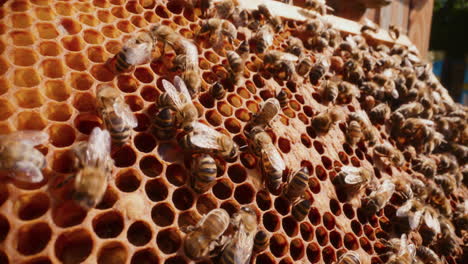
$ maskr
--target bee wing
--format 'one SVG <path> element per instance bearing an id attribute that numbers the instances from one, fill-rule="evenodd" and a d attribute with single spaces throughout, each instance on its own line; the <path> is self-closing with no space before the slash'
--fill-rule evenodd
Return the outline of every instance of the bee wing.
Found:
<path id="1" fill-rule="evenodd" d="M 262 155 L 265 155 L 274 168 L 277 170 L 283 171 L 286 167 L 286 166 L 283 159 L 281 155 L 273 144 L 268 144 L 262 148 Z"/>
<path id="2" fill-rule="evenodd" d="M 413 204 L 411 201 L 412 200 L 409 200 L 402 206 L 397 209 L 396 214 L 397 217 L 407 217 L 410 210 Z"/>
<path id="3" fill-rule="evenodd" d="M 187 67 L 193 69 L 198 69 L 198 50 L 196 46 L 191 42 L 185 39 L 181 39 L 183 40 L 180 40 L 185 49 L 185 53 L 187 60 L 188 63 L 186 63 Z"/>
<path id="4" fill-rule="evenodd" d="M 197 122 L 193 122 L 193 130 L 191 138 L 191 143 L 198 147 L 205 149 L 215 149 L 219 150 L 221 147 L 218 143 L 218 139 L 221 135 L 221 133 L 210 127 L 202 123 Z"/>
<path id="5" fill-rule="evenodd" d="M 427 226 L 433 230 L 437 233 L 440 233 L 440 224 L 437 218 L 436 218 L 428 211 L 426 211 L 424 215 L 424 220 Z"/>
<path id="6" fill-rule="evenodd" d="M 348 184 L 353 185 L 362 183 L 366 181 L 366 179 L 359 174 L 347 174 L 344 180 L 346 184 Z"/>
<path id="7" fill-rule="evenodd" d="M 137 120 L 135 116 L 128 105 L 121 100 L 116 100 L 113 105 L 114 110 L 118 116 L 119 116 L 123 119 L 126 124 L 133 128 L 137 127 Z"/>
<path id="8" fill-rule="evenodd" d="M 152 44 L 146 42 L 137 44 L 133 42 L 129 44 L 133 46 L 129 46 L 124 49 L 125 54 L 125 59 L 128 64 L 135 65 L 143 64 L 151 56 Z"/>
<path id="9" fill-rule="evenodd" d="M 271 46 L 273 43 L 273 35 L 271 31 L 270 31 L 268 26 L 264 26 L 259 30 L 258 34 L 260 34 L 261 38 L 263 38 L 267 46 Z"/>
<path id="10" fill-rule="evenodd" d="M 166 80 L 162 80 L 162 83 L 164 88 L 166 92 L 172 100 L 174 102 L 175 106 L 178 110 L 182 109 L 183 105 L 183 103 L 180 98 L 179 94 L 176 88 L 173 84 Z"/>
<path id="11" fill-rule="evenodd" d="M 254 240 L 251 236 L 247 235 L 243 229 L 242 229 L 238 231 L 239 233 L 239 238 L 235 246 L 234 253 L 235 251 L 234 258 L 234 263 L 248 264 L 250 262 L 250 258 L 251 258 L 254 241 Z"/>
<path id="12" fill-rule="evenodd" d="M 47 133 L 41 131 L 29 130 L 24 130 L 20 131 L 17 131 L 13 133 L 5 135 L 0 135 L 0 140 L 8 141 L 12 140 L 17 141 L 21 141 L 26 144 L 34 146 L 44 144 L 48 142 L 49 136 Z"/>
<path id="13" fill-rule="evenodd" d="M 388 202 L 390 199 L 395 190 L 395 185 L 392 181 L 388 180 L 385 180 L 382 184 L 379 189 L 379 194 L 386 198 L 386 202 Z"/>
<path id="14" fill-rule="evenodd" d="M 292 54 L 283 52 L 282 53 L 280 57 L 283 61 L 284 60 L 292 62 L 295 62 L 299 60 L 300 59 L 296 56 Z"/>
<path id="15" fill-rule="evenodd" d="M 421 211 L 417 211 L 413 214 L 408 216 L 408 218 L 409 224 L 411 229 L 414 230 L 419 226 L 421 218 L 423 214 L 423 212 Z"/>
<path id="16" fill-rule="evenodd" d="M 267 99 L 263 104 L 260 111 L 261 112 L 268 113 L 268 114 L 270 121 L 274 119 L 277 116 L 281 109 L 279 101 L 275 98 L 274 97 Z"/>
<path id="17" fill-rule="evenodd" d="M 43 176 L 41 170 L 36 166 L 32 163 L 27 161 L 20 161 L 15 164 L 15 172 L 11 173 L 9 176 L 12 178 L 22 181 L 32 183 L 37 183 L 42 181 L 43 180 Z"/>
<path id="18" fill-rule="evenodd" d="M 191 97 L 187 87 L 185 83 L 181 77 L 177 76 L 175 76 L 174 81 L 176 89 L 181 93 L 184 98 L 185 102 L 183 103 L 187 103 L 191 102 Z"/>
<path id="19" fill-rule="evenodd" d="M 108 159 L 110 152 L 111 143 L 109 132 L 106 130 L 102 130 L 98 127 L 95 127 L 92 131 L 90 135 L 86 152 L 86 165 L 92 165 L 97 166 L 102 165 Z"/>

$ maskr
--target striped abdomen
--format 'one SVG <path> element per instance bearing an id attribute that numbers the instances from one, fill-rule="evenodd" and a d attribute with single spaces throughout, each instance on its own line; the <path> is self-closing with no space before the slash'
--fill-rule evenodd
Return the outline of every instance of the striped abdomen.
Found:
<path id="1" fill-rule="evenodd" d="M 296 200 L 298 198 L 303 195 L 308 186 L 309 175 L 308 174 L 309 172 L 306 166 L 302 168 L 297 172 L 296 173 L 288 185 L 287 189 L 285 193 L 285 197 L 292 201 Z"/>
<path id="2" fill-rule="evenodd" d="M 115 70 L 118 72 L 123 72 L 129 69 L 132 65 L 126 62 L 126 56 L 124 52 L 119 52 L 115 57 Z"/>
<path id="3" fill-rule="evenodd" d="M 161 139 L 166 140 L 164 139 L 169 139 L 175 136 L 176 128 L 175 130 L 176 120 L 176 112 L 170 108 L 169 107 L 165 107 L 156 114 L 154 119 L 154 123 L 155 127 L 153 130 L 154 135 L 158 138 Z"/>
<path id="4" fill-rule="evenodd" d="M 115 111 L 102 111 L 102 116 L 103 116 L 106 127 L 108 129 L 111 136 L 112 141 L 116 143 L 123 143 L 130 137 L 131 131 L 131 127 L 127 125 L 123 119 L 119 116 L 117 115 Z"/>
<path id="5" fill-rule="evenodd" d="M 269 237 L 267 233 L 263 230 L 259 230 L 256 234 L 254 238 L 254 245 L 253 249 L 255 252 L 259 252 L 262 251 L 268 247 L 269 243 Z"/>
<path id="6" fill-rule="evenodd" d="M 308 200 L 303 200 L 293 206 L 291 213 L 296 220 L 298 221 L 302 221 L 307 215 L 308 214 L 311 207 L 311 202 Z"/>
<path id="7" fill-rule="evenodd" d="M 268 184 L 269 188 L 273 191 L 278 189 L 280 187 L 282 180 L 282 171 L 276 170 L 270 162 L 267 156 L 266 155 L 262 155 L 262 157 L 263 169 L 266 175 L 268 180 Z"/>
<path id="8" fill-rule="evenodd" d="M 198 193 L 203 193 L 207 191 L 211 187 L 214 182 L 216 178 L 217 172 L 217 168 L 215 160 L 211 156 L 207 154 L 203 154 L 197 157 L 194 161 L 192 182 L 192 188 Z"/>

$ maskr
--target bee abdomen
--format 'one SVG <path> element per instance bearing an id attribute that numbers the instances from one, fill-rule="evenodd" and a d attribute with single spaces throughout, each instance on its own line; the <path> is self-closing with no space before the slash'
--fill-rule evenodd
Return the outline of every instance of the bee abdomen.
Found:
<path id="1" fill-rule="evenodd" d="M 165 108 L 164 108 L 156 114 L 154 121 L 155 128 L 153 130 L 153 134 L 160 139 L 167 139 L 171 138 L 176 135 L 175 134 L 176 131 L 175 126 L 176 120 L 175 113 L 176 112 L 171 109 L 167 107 Z"/>
<path id="2" fill-rule="evenodd" d="M 130 68 L 131 64 L 127 63 L 126 59 L 126 55 L 122 52 L 120 52 L 116 55 L 116 59 L 115 66 L 116 71 L 121 72 L 125 71 Z"/>
<path id="3" fill-rule="evenodd" d="M 212 97 L 219 100 L 225 97 L 226 93 L 226 91 L 223 86 L 223 85 L 218 82 L 216 82 L 211 88 L 210 90 Z"/>
<path id="4" fill-rule="evenodd" d="M 253 251 L 258 252 L 262 251 L 268 247 L 269 243 L 269 237 L 267 233 L 263 230 L 259 230 L 256 234 L 254 238 L 254 244 Z"/>
<path id="5" fill-rule="evenodd" d="M 287 93 L 283 88 L 278 95 L 276 96 L 278 97 L 276 97 L 280 104 L 281 108 L 283 108 L 287 106 L 289 100 L 287 94 Z"/>
<path id="6" fill-rule="evenodd" d="M 288 186 L 285 195 L 285 197 L 292 201 L 303 195 L 308 186 L 308 180 L 309 180 L 307 167 L 302 167 L 294 176 Z"/>
<path id="7" fill-rule="evenodd" d="M 301 221 L 306 217 L 310 210 L 311 206 L 311 202 L 308 200 L 303 200 L 301 201 L 295 205 L 293 207 L 291 211 L 292 216 L 298 221 Z"/>
<path id="8" fill-rule="evenodd" d="M 206 192 L 211 186 L 214 182 L 216 178 L 217 172 L 217 168 L 215 160 L 211 156 L 207 155 L 203 155 L 196 159 L 193 163 L 199 163 L 194 165 L 195 169 L 194 174 L 192 180 L 192 187 L 196 192 L 201 193 Z"/>

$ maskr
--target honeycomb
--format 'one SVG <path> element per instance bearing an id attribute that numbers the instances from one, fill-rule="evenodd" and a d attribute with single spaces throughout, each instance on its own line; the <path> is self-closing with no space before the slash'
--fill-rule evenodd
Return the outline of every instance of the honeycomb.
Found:
<path id="1" fill-rule="evenodd" d="M 183 157 L 175 139 L 159 140 L 152 133 L 152 118 L 157 110 L 156 99 L 164 90 L 161 83 L 163 79 L 172 80 L 174 74 L 169 69 L 174 53 L 169 52 L 161 59 L 137 66 L 129 72 L 116 75 L 106 68 L 105 62 L 119 52 L 125 40 L 137 31 L 148 29 L 154 22 L 168 25 L 187 38 L 192 40 L 200 26 L 200 9 L 184 8 L 184 1 L 73 0 L 69 1 L 14 0 L 6 2 L 0 9 L 0 134 L 27 129 L 46 131 L 50 137 L 50 143 L 39 148 L 46 156 L 45 180 L 39 184 L 5 183 L 0 184 L 0 263 L 161 263 L 170 264 L 191 262 L 183 252 L 184 228 L 194 224 L 213 208 L 223 208 L 232 216 L 242 206 L 251 204 L 258 216 L 259 228 L 268 233 L 269 245 L 264 251 L 253 253 L 252 262 L 261 264 L 314 263 L 334 263 L 343 252 L 355 251 L 362 257 L 362 263 L 385 263 L 379 239 L 392 237 L 392 222 L 397 205 L 390 204 L 368 220 L 359 213 L 360 201 L 345 201 L 338 196 L 331 181 L 345 164 L 373 170 L 378 180 L 399 174 L 409 177 L 414 173 L 408 161 L 400 168 L 390 166 L 379 170 L 374 163 L 371 150 L 361 143 L 354 147 L 345 143 L 345 122 L 335 126 L 326 135 L 317 136 L 311 124 L 311 118 L 328 108 L 320 97 L 319 87 L 302 80 L 278 81 L 260 71 L 261 59 L 252 53 L 247 60 L 242 83 L 230 89 L 224 99 L 214 100 L 207 93 L 210 86 L 227 74 L 226 69 L 227 61 L 225 52 L 215 50 L 203 41 L 199 43 L 199 63 L 203 80 L 202 91 L 194 100 L 201 121 L 233 137 L 240 146 L 248 142 L 243 130 L 263 101 L 275 95 L 274 90 L 287 89 L 291 99 L 269 131 L 289 170 L 307 165 L 311 175 L 306 196 L 313 203 L 307 218 L 298 222 L 291 216 L 291 204 L 283 196 L 268 192 L 259 183 L 258 157 L 244 150 L 235 161 L 219 161 L 216 183 L 207 193 L 197 194 L 189 187 L 190 156 Z M 93 209 L 86 211 L 70 200 L 68 188 L 60 189 L 53 187 L 70 175 L 71 147 L 78 142 L 87 139 L 93 127 L 104 125 L 96 111 L 95 88 L 104 83 L 110 84 L 121 91 L 138 120 L 130 142 L 121 147 L 113 147 L 114 170 L 103 200 Z M 290 31 L 300 24 L 286 20 L 285 30 L 274 37 L 274 49 L 282 49 Z M 360 102 L 354 99 L 340 108 L 346 114 L 362 109 Z M 466 198 L 466 187 L 460 194 L 450 196 L 453 209 Z M 377 126 L 382 140 L 391 140 L 384 126 Z M 461 263 L 461 256 L 446 256 L 447 263 Z M 247 39 L 247 33 L 239 31 L 235 44 Z M 197 263 L 212 263 L 214 260 L 202 260 Z"/>

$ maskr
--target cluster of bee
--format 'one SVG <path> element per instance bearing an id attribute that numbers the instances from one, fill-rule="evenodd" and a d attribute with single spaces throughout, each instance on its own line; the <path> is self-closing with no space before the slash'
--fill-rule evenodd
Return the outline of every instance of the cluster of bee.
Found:
<path id="1" fill-rule="evenodd" d="M 201 41 L 207 40 L 212 47 L 225 55 L 227 75 L 215 82 L 207 91 L 214 100 L 222 100 L 230 87 L 238 85 L 242 80 L 244 65 L 251 50 L 263 61 L 262 74 L 272 77 L 280 83 L 287 81 L 302 83 L 308 82 L 319 89 L 322 103 L 330 107 L 310 118 L 312 127 L 319 136 L 327 134 L 339 121 L 345 125 L 345 140 L 347 144 L 370 149 L 376 165 L 386 167 L 392 166 L 415 171 L 411 178 L 400 177 L 377 179 L 372 171 L 364 167 L 342 166 L 337 176 L 332 179 L 337 191 L 352 199 L 362 194 L 364 189 L 370 188 L 372 193 L 362 199 L 362 211 L 369 217 L 378 213 L 396 196 L 402 201 L 395 213 L 395 225 L 401 237 L 383 241 L 389 248 L 388 263 L 441 263 L 441 256 L 460 255 L 463 250 L 461 236 L 468 237 L 468 201 L 458 208 L 452 208 L 450 197 L 459 197 L 459 191 L 468 181 L 468 144 L 467 109 L 453 102 L 430 71 L 430 67 L 420 61 L 415 50 L 396 44 L 391 47 L 383 45 L 369 46 L 366 39 L 378 30 L 368 25 L 363 26 L 361 36 L 343 36 L 320 16 L 311 18 L 292 32 L 295 37 L 289 36 L 283 50 L 275 48 L 273 35 L 283 32 L 283 20 L 274 16 L 266 5 L 261 3 L 256 10 L 240 10 L 234 0 L 202 0 L 192 2 L 192 8 L 200 8 L 203 18 L 195 38 Z M 126 41 L 121 51 L 105 64 L 118 75 L 152 59 L 157 48 L 162 59 L 168 47 L 176 53 L 172 60 L 174 75 L 173 81 L 161 80 L 164 91 L 157 100 L 158 110 L 153 118 L 153 134 L 160 140 L 177 139 L 178 144 L 192 158 L 190 186 L 197 193 L 205 193 L 215 184 L 218 171 L 218 159 L 234 161 L 245 146 L 239 147 L 231 137 L 200 121 L 198 111 L 193 101 L 204 85 L 198 64 L 198 46 L 164 24 L 157 24 Z M 97 88 L 96 96 L 98 109 L 107 130 L 93 129 L 87 142 L 80 142 L 73 147 L 73 174 L 62 182 L 58 188 L 74 178 L 73 199 L 84 208 L 91 208 L 97 205 L 104 195 L 112 170 L 111 145 L 118 147 L 126 143 L 137 125 L 137 120 L 117 89 L 105 85 Z M 203 217 L 196 226 L 188 228 L 184 246 L 185 255 L 195 260 L 218 255 L 219 263 L 248 263 L 253 251 L 265 250 L 269 240 L 267 232 L 257 229 L 257 217 L 252 208 L 243 207 L 232 218 L 222 209 L 213 210 Z M 273 193 L 279 193 L 293 204 L 291 213 L 297 221 L 302 221 L 309 213 L 311 202 L 305 195 L 309 184 L 309 169 L 305 167 L 294 170 L 287 184 L 282 183 L 287 165 L 268 132 L 280 113 L 288 105 L 289 89 L 283 88 L 273 97 L 266 99 L 247 125 L 245 133 L 248 143 L 245 147 L 256 155 L 268 189 Z M 0 137 L 0 169 L 2 174 L 15 180 L 36 183 L 44 179 L 41 171 L 46 165 L 45 156 L 34 147 L 48 142 L 47 133 L 34 131 L 20 131 Z M 347 252 L 339 256 L 338 263 L 362 263 L 356 252 Z M 306 0 L 305 7 L 326 14 L 327 6 L 320 0 Z M 237 36 L 239 27 L 255 31 L 250 38 L 238 43 Z M 342 106 L 353 101 L 359 102 L 362 108 L 345 115 Z M 387 131 L 396 140 L 383 140 L 378 129 Z M 420 233 L 421 240 L 409 239 Z M 397 39 L 399 34 L 392 30 L 393 37 Z M 233 232 L 226 235 L 231 224 Z"/>

